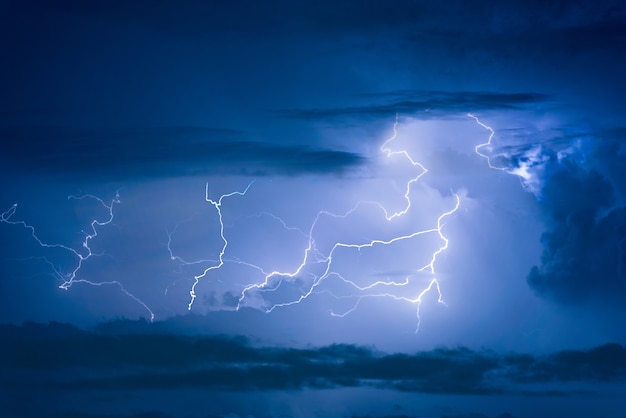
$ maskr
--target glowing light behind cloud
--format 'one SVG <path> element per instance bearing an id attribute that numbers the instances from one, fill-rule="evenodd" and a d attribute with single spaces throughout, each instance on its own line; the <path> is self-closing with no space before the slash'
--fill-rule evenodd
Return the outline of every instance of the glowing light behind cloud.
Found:
<path id="1" fill-rule="evenodd" d="M 252 185 L 247 177 L 211 177 L 206 184 L 203 179 L 173 180 L 166 187 L 157 183 L 122 191 L 113 227 L 123 240 L 116 243 L 103 236 L 97 246 L 112 256 L 108 263 L 93 257 L 78 274 L 89 275 L 89 282 L 96 284 L 112 282 L 111 276 L 160 319 L 192 309 L 196 314 L 252 308 L 273 314 L 283 308 L 317 310 L 324 317 L 345 317 L 359 312 L 381 317 L 376 311 L 383 305 L 390 315 L 407 315 L 407 306 L 413 311 L 413 325 L 404 329 L 418 329 L 421 319 L 437 317 L 443 311 L 457 312 L 460 303 L 469 304 L 458 297 L 465 291 L 480 292 L 472 272 L 481 260 L 468 256 L 448 258 L 448 254 L 470 254 L 475 244 L 491 240 L 492 221 L 479 227 L 470 226 L 478 221 L 482 197 L 489 195 L 505 196 L 491 187 L 502 188 L 503 193 L 513 193 L 520 186 L 507 187 L 504 179 L 517 177 L 526 182 L 539 177 L 539 163 L 520 168 L 520 155 L 531 155 L 535 146 L 523 145 L 517 136 L 501 132 L 501 126 L 515 126 L 514 121 L 493 113 L 484 117 L 482 126 L 464 113 L 441 119 L 422 120 L 412 115 L 389 120 L 375 140 L 379 145 L 368 154 L 372 137 L 348 151 L 360 153 L 370 162 L 343 176 L 259 177 Z M 144 224 L 134 227 L 127 210 L 140 211 Z M 496 135 L 489 141 L 488 121 L 497 123 Z M 124 259 L 126 270 L 116 269 L 114 259 Z M 464 230 L 478 229 L 480 235 L 462 236 Z M 116 304 L 101 308 L 116 316 Z M 437 301 L 449 304 L 449 308 L 432 309 Z M 163 202 L 151 212 L 149 202 Z M 159 189 L 168 189 L 168 196 L 161 195 Z M 487 309 L 489 302 L 480 303 L 482 309 Z M 537 153 L 533 163 L 544 157 Z M 453 295 L 451 306 L 447 294 Z"/>
<path id="2" fill-rule="evenodd" d="M 322 293 L 338 300 L 350 300 L 352 305 L 337 312 L 331 311 L 332 315 L 342 317 L 355 310 L 364 298 L 389 298 L 396 301 L 416 304 L 417 332 L 421 320 L 420 311 L 423 296 L 429 291 L 437 291 L 439 303 L 444 303 L 439 282 L 435 273 L 437 258 L 447 249 L 449 241 L 443 233 L 444 221 L 459 209 L 460 197 L 454 193 L 453 206 L 422 217 L 429 227 L 416 229 L 414 223 L 405 223 L 399 228 L 394 223 L 412 215 L 416 184 L 429 170 L 416 160 L 408 148 L 395 148 L 398 120 L 393 125 L 393 135 L 382 143 L 380 150 L 387 159 L 399 160 L 400 172 L 392 176 L 392 186 L 400 189 L 401 207 L 392 209 L 375 193 L 390 187 L 370 188 L 348 211 L 337 212 L 321 209 L 307 229 L 291 226 L 279 215 L 263 211 L 247 216 L 258 218 L 267 217 L 279 223 L 284 230 L 297 232 L 308 240 L 299 261 L 291 270 L 276 270 L 264 260 L 262 264 L 254 264 L 245 256 L 225 254 L 230 242 L 225 232 L 222 204 L 224 200 L 236 196 L 245 197 L 251 184 L 242 191 L 231 192 L 216 198 L 209 197 L 207 184 L 206 200 L 214 206 L 217 214 L 222 245 L 216 260 L 205 260 L 210 265 L 195 276 L 190 292 L 191 300 L 187 308 L 192 309 L 196 296 L 196 289 L 202 281 L 210 280 L 209 273 L 220 273 L 223 266 L 230 264 L 255 272 L 261 277 L 240 289 L 231 280 L 238 273 L 231 273 L 228 280 L 231 285 L 228 291 L 222 291 L 224 303 L 220 303 L 218 298 L 213 298 L 210 304 L 219 306 L 210 309 L 223 309 L 233 302 L 236 294 L 240 292 L 235 309 L 247 306 L 258 308 L 270 313 L 275 309 L 299 304 Z M 335 269 L 335 259 L 341 259 L 351 252 L 358 252 L 357 260 Z M 171 259 L 186 265 L 199 264 L 201 260 L 189 261 L 175 254 L 168 244 Z M 389 271 L 405 271 L 404 278 L 398 280 L 389 278 Z M 376 262 L 362 270 L 364 264 L 358 260 L 361 255 Z M 256 241 L 259 246 L 266 247 L 275 241 L 270 237 Z M 429 235 L 435 235 L 440 243 L 434 244 L 428 240 L 414 242 Z M 412 172 L 405 179 L 399 180 L 406 169 L 402 165 L 408 165 Z M 320 198 L 323 208 L 328 200 L 327 195 Z M 224 279 L 215 279 L 219 285 L 224 286 Z M 247 231 L 241 231 L 238 236 L 245 236 Z M 348 271 L 342 274 L 341 267 Z M 221 291 L 211 286 L 216 293 Z M 381 279 L 386 273 L 388 278 Z"/>

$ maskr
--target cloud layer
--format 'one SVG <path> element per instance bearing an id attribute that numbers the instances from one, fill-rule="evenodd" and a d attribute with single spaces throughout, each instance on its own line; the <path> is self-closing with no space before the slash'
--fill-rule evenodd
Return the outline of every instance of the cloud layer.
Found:
<path id="1" fill-rule="evenodd" d="M 221 336 L 184 336 L 172 334 L 153 334 L 146 323 L 143 334 L 105 334 L 84 331 L 69 325 L 54 323 L 46 325 L 28 323 L 20 327 L 5 325 L 0 328 L 4 343 L 0 366 L 5 370 L 40 370 L 46 376 L 40 384 L 62 390 L 109 390 L 199 388 L 232 391 L 315 389 L 350 387 L 385 388 L 403 392 L 488 395 L 515 393 L 534 395 L 568 395 L 567 383 L 626 383 L 626 348 L 617 344 L 608 344 L 588 350 L 561 351 L 550 355 L 500 354 L 486 350 L 477 351 L 464 348 L 442 348 L 410 354 L 386 354 L 369 347 L 339 344 L 318 348 L 257 347 L 243 337 Z M 3 385 L 20 384 L 5 377 Z"/>
<path id="2" fill-rule="evenodd" d="M 306 145 L 286 145 L 246 139 L 240 131 L 194 127 L 170 127 L 143 129 L 84 130 L 65 128 L 4 127 L 0 129 L 0 135 L 6 140 L 1 158 L 5 170 L 51 175 L 72 178 L 86 174 L 95 180 L 147 179 L 152 178 L 203 175 L 246 175 L 261 176 L 274 174 L 283 175 L 342 173 L 357 167 L 365 162 L 365 158 L 355 153 L 310 147 Z"/>
<path id="3" fill-rule="evenodd" d="M 543 247 L 540 264 L 533 267 L 528 275 L 528 283 L 540 295 L 566 303 L 581 304 L 591 302 L 595 305 L 607 305 L 621 307 L 626 299 L 626 205 L 624 191 L 626 186 L 623 168 L 626 163 L 622 144 L 624 136 L 622 130 L 590 132 L 568 140 L 570 147 L 564 151 L 542 149 L 540 172 L 539 205 L 547 228 L 540 239 Z"/>
<path id="4" fill-rule="evenodd" d="M 366 105 L 362 104 L 350 107 L 321 109 L 307 109 L 287 110 L 283 112 L 286 116 L 311 120 L 320 120 L 343 117 L 348 117 L 360 119 L 369 118 L 384 118 L 394 114 L 412 115 L 414 117 L 422 119 L 455 117 L 464 116 L 467 112 L 517 110 L 525 109 L 548 101 L 551 96 L 535 93 L 504 93 L 473 91 L 429 91 L 407 90 L 365 96 L 360 98 L 361 102 L 368 100 L 372 103 Z"/>

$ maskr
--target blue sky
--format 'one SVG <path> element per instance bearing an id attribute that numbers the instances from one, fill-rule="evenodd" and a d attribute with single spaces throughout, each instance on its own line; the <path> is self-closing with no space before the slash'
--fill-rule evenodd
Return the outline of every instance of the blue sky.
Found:
<path id="1" fill-rule="evenodd" d="M 626 230 L 623 120 L 625 13 L 621 2 L 448 2 L 444 5 L 423 1 L 266 2 L 138 1 L 124 2 L 4 1 L 0 7 L 2 55 L 0 107 L 0 184 L 2 332 L 16 343 L 5 350 L 15 357 L 39 333 L 40 358 L 52 343 L 89 350 L 91 340 L 117 335 L 119 358 L 93 352 L 93 362 L 67 362 L 51 357 L 46 366 L 17 359 L 3 365 L 3 396 L 9 397 L 9 416 L 181 416 L 177 395 L 196 403 L 202 396 L 225 401 L 184 413 L 190 416 L 365 416 L 537 416 L 528 406 L 531 399 L 546 416 L 618 416 L 624 379 L 623 325 L 626 294 Z M 188 351 L 191 337 L 210 347 L 228 341 L 245 352 L 238 372 L 221 353 L 192 366 L 156 359 L 148 366 L 136 360 L 137 346 L 154 346 L 154 334 L 167 335 L 169 353 Z M 366 370 L 397 360 L 393 368 L 414 370 L 414 375 L 349 374 L 354 360 Z M 26 411 L 18 400 L 29 396 L 28 383 L 7 390 L 16 381 L 49 385 L 50 398 L 39 394 Z M 441 375 L 425 372 L 439 363 L 459 384 L 441 385 Z M 79 399 L 45 408 L 51 398 L 62 399 L 84 383 Z M 180 387 L 152 385 L 159 374 L 177 377 Z M 266 382 L 256 362 L 266 362 L 273 384 Z M 202 376 L 223 375 L 224 385 Z M 311 361 L 327 372 L 310 373 Z M 237 396 L 258 407 L 244 409 Z M 562 368 L 586 371 L 566 376 Z M 112 375 L 101 371 L 107 361 Z"/>

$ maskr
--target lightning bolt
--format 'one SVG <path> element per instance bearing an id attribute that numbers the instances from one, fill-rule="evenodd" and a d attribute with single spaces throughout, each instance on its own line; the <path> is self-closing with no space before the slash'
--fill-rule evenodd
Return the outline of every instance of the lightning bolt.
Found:
<path id="1" fill-rule="evenodd" d="M 410 192 L 412 185 L 418 181 L 421 177 L 425 175 L 428 171 L 422 164 L 414 160 L 406 150 L 394 151 L 387 146 L 397 138 L 397 126 L 399 122 L 398 114 L 397 113 L 393 127 L 393 133 L 391 137 L 382 144 L 380 148 L 381 152 L 385 154 L 387 158 L 398 155 L 405 157 L 413 167 L 419 167 L 420 173 L 415 177 L 410 179 L 407 183 L 404 198 L 406 202 L 406 208 L 391 215 L 389 215 L 386 209 L 381 204 L 381 208 L 384 210 L 386 219 L 390 221 L 397 217 L 401 217 L 407 213 L 411 207 Z"/>
<path id="2" fill-rule="evenodd" d="M 467 116 L 475 120 L 477 124 L 490 132 L 487 142 L 479 144 L 475 148 L 475 153 L 487 161 L 489 168 L 507 173 L 518 177 L 523 188 L 528 191 L 532 192 L 536 196 L 540 196 L 540 189 L 533 171 L 538 169 L 550 159 L 547 157 L 541 157 L 542 148 L 540 144 L 535 146 L 521 154 L 521 158 L 517 158 L 515 163 L 508 166 L 499 166 L 492 164 L 490 157 L 481 151 L 484 148 L 492 148 L 492 140 L 495 134 L 494 129 L 484 123 L 477 117 L 470 113 Z M 509 155 L 503 154 L 507 158 L 511 158 Z"/>
<path id="3" fill-rule="evenodd" d="M 385 241 L 381 240 L 373 240 L 366 243 L 360 244 L 336 243 L 328 256 L 324 260 L 327 264 L 326 272 L 311 286 L 309 291 L 294 301 L 274 305 L 266 311 L 270 312 L 278 307 L 292 305 L 300 302 L 310 296 L 314 290 L 323 280 L 332 275 L 361 292 L 373 289 L 379 286 L 396 287 L 406 287 L 410 281 L 408 277 L 401 282 L 378 280 L 366 286 L 361 286 L 337 273 L 330 270 L 335 250 L 339 248 L 349 248 L 359 250 L 374 247 L 378 245 L 390 245 L 396 242 L 413 238 L 424 234 L 437 233 L 444 243 L 433 253 L 429 263 L 417 270 L 418 272 L 427 271 L 435 277 L 435 264 L 438 256 L 448 248 L 449 240 L 444 236 L 442 229 L 444 225 L 443 220 L 457 211 L 460 205 L 460 199 L 458 195 L 454 194 L 456 202 L 454 208 L 440 215 L 437 221 L 437 228 L 416 231 L 409 234 L 396 237 Z M 331 316 L 344 317 L 353 312 L 358 306 L 363 298 L 382 297 L 408 302 L 416 305 L 416 311 L 417 321 L 415 333 L 419 331 L 421 320 L 420 309 L 422 298 L 434 288 L 438 296 L 438 303 L 445 304 L 438 279 L 433 277 L 425 288 L 415 297 L 398 296 L 390 293 L 379 293 L 359 295 L 355 304 L 352 308 L 342 313 L 331 312 Z M 394 217 L 387 217 L 388 221 Z M 352 294 L 346 297 L 353 297 Z"/>
<path id="4" fill-rule="evenodd" d="M 439 280 L 436 273 L 436 264 L 442 253 L 448 249 L 449 241 L 444 232 L 446 221 L 460 208 L 461 200 L 458 194 L 452 193 L 454 204 L 451 208 L 439 214 L 433 227 L 424 229 L 408 229 L 391 237 L 354 240 L 338 240 L 321 249 L 319 243 L 323 238 L 319 230 L 322 220 L 345 220 L 360 211 L 371 207 L 383 223 L 394 224 L 412 212 L 414 201 L 413 188 L 429 170 L 414 158 L 409 149 L 397 149 L 395 142 L 398 136 L 399 117 L 396 115 L 391 136 L 383 142 L 379 149 L 383 157 L 390 159 L 400 159 L 415 171 L 406 181 L 402 194 L 404 203 L 400 209 L 389 210 L 387 206 L 376 200 L 360 200 L 350 209 L 342 213 L 335 213 L 325 210 L 318 211 L 307 231 L 289 225 L 281 218 L 268 212 L 261 212 L 253 217 L 267 217 L 278 223 L 285 230 L 295 232 L 306 239 L 307 244 L 300 259 L 295 264 L 293 269 L 287 271 L 269 270 L 242 259 L 226 256 L 229 243 L 225 229 L 223 210 L 223 203 L 232 197 L 246 195 L 255 181 L 250 182 L 245 189 L 224 194 L 216 198 L 210 196 L 208 182 L 205 186 L 205 201 L 213 207 L 217 216 L 221 246 L 216 258 L 191 261 L 175 254 L 172 248 L 172 239 L 178 228 L 167 230 L 167 249 L 170 260 L 181 265 L 200 266 L 208 264 L 200 273 L 193 276 L 193 282 L 189 290 L 188 311 L 193 308 L 199 283 L 213 272 L 220 270 L 227 262 L 247 267 L 261 275 L 261 280 L 241 286 L 234 311 L 250 305 L 250 299 L 253 294 L 261 294 L 263 311 L 270 313 L 276 309 L 298 304 L 316 294 L 327 293 L 338 299 L 356 300 L 352 307 L 342 312 L 330 311 L 331 316 L 344 317 L 357 309 L 364 298 L 387 298 L 415 305 L 417 323 L 414 331 L 418 332 L 421 322 L 420 309 L 425 295 L 435 291 L 438 303 L 445 305 Z M 422 266 L 418 266 L 403 280 L 370 280 L 363 276 L 359 280 L 344 276 L 335 268 L 336 262 L 347 251 L 357 251 L 390 246 L 425 235 L 435 235 L 441 243 L 429 256 L 429 262 Z M 80 270 L 89 259 L 99 255 L 94 253 L 90 245 L 98 236 L 101 229 L 113 223 L 115 207 L 121 202 L 117 193 L 109 203 L 94 195 L 68 196 L 72 200 L 93 199 L 106 209 L 108 215 L 103 219 L 95 219 L 90 222 L 80 246 L 76 248 L 65 244 L 44 242 L 39 236 L 34 226 L 20 220 L 14 220 L 17 208 L 16 204 L 0 215 L 0 222 L 23 227 L 40 247 L 51 249 L 56 248 L 70 253 L 77 261 L 66 274 L 45 259 L 55 274 L 61 281 L 60 288 L 66 290 L 78 282 L 94 286 L 115 285 L 126 295 L 145 308 L 153 321 L 155 315 L 144 302 L 131 293 L 118 281 L 106 281 L 98 282 L 79 277 Z M 271 302 L 266 296 L 284 286 L 304 278 L 308 279 L 300 290 L 300 294 L 278 302 Z M 350 291 L 346 294 L 336 295 L 320 286 L 330 280 L 345 284 Z M 472 116 L 482 126 L 490 130 L 491 134 L 487 143 L 476 146 L 476 153 L 490 161 L 488 156 L 480 150 L 491 145 L 493 130 Z M 414 282 L 421 271 L 430 275 L 429 281 L 416 292 Z"/>
<path id="5" fill-rule="evenodd" d="M 437 219 L 436 227 L 424 230 L 418 230 L 386 240 L 375 239 L 362 243 L 340 242 L 335 243 L 327 254 L 322 254 L 316 246 L 315 231 L 321 217 L 347 218 L 364 205 L 373 205 L 381 210 L 385 219 L 390 222 L 402 217 L 410 211 L 412 206 L 411 193 L 412 185 L 429 171 L 413 158 L 407 150 L 394 150 L 389 146 L 397 137 L 398 115 L 393 125 L 393 135 L 381 145 L 380 150 L 388 158 L 401 156 L 414 167 L 418 169 L 418 173 L 407 182 L 404 195 L 406 204 L 402 210 L 391 213 L 381 202 L 371 201 L 360 201 L 350 210 L 342 214 L 337 214 L 326 211 L 318 212 L 308 232 L 308 245 L 304 251 L 301 263 L 292 272 L 274 271 L 267 273 L 260 267 L 244 263 L 264 273 L 265 277 L 262 282 L 248 285 L 243 288 L 236 309 L 243 307 L 247 297 L 254 291 L 264 292 L 277 290 L 285 280 L 295 279 L 303 274 L 305 268 L 313 264 L 323 265 L 324 271 L 319 276 L 308 273 L 314 277 L 311 285 L 297 298 L 284 302 L 271 304 L 265 308 L 265 312 L 269 313 L 278 308 L 299 304 L 316 292 L 321 283 L 331 277 L 335 277 L 362 293 L 378 287 L 403 287 L 409 284 L 408 276 L 403 282 L 385 281 L 377 281 L 366 286 L 359 286 L 356 282 L 347 279 L 332 270 L 333 262 L 336 251 L 343 248 L 357 250 L 379 246 L 385 246 L 427 234 L 438 234 L 443 244 L 432 253 L 429 263 L 417 270 L 417 272 L 427 271 L 435 277 L 435 265 L 438 258 L 448 247 L 449 241 L 443 233 L 444 219 L 455 213 L 460 205 L 460 197 L 454 193 L 455 203 L 453 208 L 441 214 Z M 358 295 L 355 305 L 346 312 L 339 314 L 331 312 L 333 316 L 343 317 L 354 311 L 364 297 L 386 297 L 415 304 L 417 319 L 416 332 L 418 332 L 421 321 L 420 308 L 424 296 L 435 288 L 438 295 L 438 302 L 445 305 L 438 278 L 433 277 L 425 288 L 414 297 L 400 296 L 390 293 L 370 293 Z M 270 215 L 281 222 L 284 228 L 289 228 L 280 218 Z"/>
<path id="6" fill-rule="evenodd" d="M 399 117 L 396 113 L 392 134 L 379 148 L 381 155 L 388 159 L 398 159 L 412 168 L 413 172 L 403 184 L 402 196 L 404 203 L 400 209 L 392 209 L 377 200 L 360 200 L 346 212 L 336 213 L 325 210 L 318 211 L 308 229 L 292 227 L 281 218 L 268 212 L 261 212 L 248 218 L 269 218 L 276 222 L 285 230 L 297 233 L 307 241 L 303 252 L 286 271 L 269 269 L 226 254 L 229 244 L 226 234 L 223 213 L 223 203 L 232 197 L 246 195 L 255 181 L 250 182 L 245 189 L 224 194 L 215 199 L 210 196 L 208 182 L 205 186 L 205 201 L 213 207 L 217 216 L 221 246 L 216 258 L 191 261 L 176 254 L 172 247 L 172 240 L 178 229 L 166 230 L 167 238 L 166 245 L 170 260 L 181 265 L 200 267 L 202 272 L 193 276 L 193 282 L 189 290 L 188 311 L 193 308 L 199 282 L 229 263 L 251 268 L 260 279 L 252 283 L 247 280 L 236 284 L 238 295 L 230 308 L 236 310 L 259 303 L 252 296 L 260 294 L 261 308 L 268 314 L 280 308 L 299 304 L 314 295 L 328 294 L 337 299 L 355 301 L 346 309 L 329 312 L 334 317 L 344 317 L 354 312 L 366 298 L 386 298 L 415 305 L 417 333 L 420 327 L 422 302 L 427 294 L 435 293 L 438 303 L 445 305 L 436 267 L 441 256 L 449 247 L 449 240 L 444 233 L 446 223 L 461 206 L 461 197 L 453 191 L 454 204 L 438 215 L 432 227 L 426 229 L 406 227 L 391 237 L 334 240 L 324 243 L 320 225 L 323 220 L 346 220 L 361 211 L 371 207 L 381 223 L 398 228 L 401 218 L 410 218 L 415 201 L 414 187 L 428 172 L 426 166 L 413 157 L 411 150 L 397 147 Z M 346 252 L 356 252 L 383 247 L 389 247 L 427 235 L 436 237 L 441 244 L 427 253 L 429 262 L 422 266 L 417 266 L 402 280 L 371 280 L 366 277 L 344 277 L 336 266 Z M 64 272 L 44 258 L 60 282 L 59 288 L 66 290 L 78 282 L 94 286 L 114 285 L 145 309 L 153 320 L 155 315 L 144 302 L 131 293 L 118 281 L 92 281 L 79 276 L 80 270 L 90 258 L 100 255 L 93 252 L 90 245 L 98 236 L 101 229 L 113 223 L 115 207 L 121 202 L 117 193 L 109 203 L 93 195 L 67 196 L 71 200 L 93 199 L 106 209 L 107 216 L 90 222 L 79 247 L 56 243 L 44 242 L 37 233 L 35 227 L 21 220 L 14 220 L 17 210 L 17 203 L 0 215 L 0 222 L 21 227 L 29 232 L 33 240 L 42 248 L 63 250 L 71 255 L 76 261 L 68 272 Z M 499 166 L 492 162 L 492 142 L 495 135 L 495 130 L 470 113 L 468 117 L 489 132 L 488 140 L 475 146 L 475 153 L 486 160 L 489 168 L 517 175 L 526 179 L 526 166 Z M 305 278 L 304 285 L 298 284 L 300 295 L 285 297 L 277 302 L 269 295 L 287 285 L 294 286 Z M 324 283 L 340 283 L 344 293 L 336 294 L 323 286 Z M 427 282 L 416 282 L 420 272 L 430 275 Z"/>
<path id="7" fill-rule="evenodd" d="M 479 144 L 475 146 L 475 153 L 486 160 L 488 164 L 489 168 L 502 171 L 507 171 L 507 167 L 502 167 L 494 166 L 491 161 L 490 157 L 482 152 L 480 151 L 484 148 L 489 148 L 492 146 L 492 142 L 495 132 L 493 128 L 487 125 L 480 121 L 478 117 L 468 112 L 467 116 L 475 120 L 476 123 L 482 127 L 490 132 L 487 142 Z"/>
<path id="8" fill-rule="evenodd" d="M 50 249 L 53 248 L 60 249 L 69 252 L 76 260 L 74 267 L 69 272 L 64 273 L 54 266 L 50 261 L 45 258 L 44 259 L 52 268 L 56 277 L 60 279 L 61 283 L 58 287 L 64 290 L 69 290 L 74 284 L 79 283 L 87 284 L 93 286 L 115 285 L 127 296 L 142 306 L 149 314 L 151 322 L 154 320 L 154 315 L 151 309 L 140 299 L 131 293 L 118 281 L 112 281 L 96 282 L 86 279 L 77 278 L 80 270 L 87 261 L 91 258 L 99 255 L 94 253 L 89 245 L 98 235 L 98 229 L 105 226 L 112 224 L 114 217 L 114 206 L 120 203 L 119 194 L 117 191 L 115 196 L 108 204 L 100 198 L 93 195 L 88 194 L 77 196 L 72 195 L 68 196 L 68 200 L 73 200 L 94 199 L 104 207 L 108 212 L 108 216 L 103 220 L 95 219 L 90 222 L 89 227 L 89 231 L 82 231 L 85 236 L 81 243 L 82 251 L 67 245 L 57 243 L 53 244 L 47 243 L 41 240 L 38 235 L 35 227 L 21 220 L 12 220 L 17 210 L 18 205 L 14 204 L 7 210 L 0 215 L 0 222 L 7 224 L 20 226 L 29 231 L 32 238 L 41 247 Z"/>
<path id="9" fill-rule="evenodd" d="M 205 193 L 205 200 L 214 207 L 218 216 L 220 235 L 223 244 L 218 256 L 218 262 L 215 264 L 206 268 L 201 274 L 194 276 L 194 282 L 192 285 L 189 293 L 191 298 L 188 307 L 190 311 L 196 298 L 196 294 L 195 290 L 200 280 L 205 277 L 211 271 L 219 269 L 224 265 L 224 257 L 228 244 L 227 240 L 224 233 L 224 225 L 221 207 L 224 199 L 230 197 L 237 195 L 240 196 L 244 196 L 255 181 L 253 179 L 243 191 L 236 191 L 226 194 L 220 196 L 218 200 L 214 200 L 209 197 L 209 183 L 206 184 Z M 168 243 L 168 248 L 170 251 L 170 257 L 172 260 L 176 259 L 171 250 Z M 194 262 L 186 264 L 193 264 Z"/>

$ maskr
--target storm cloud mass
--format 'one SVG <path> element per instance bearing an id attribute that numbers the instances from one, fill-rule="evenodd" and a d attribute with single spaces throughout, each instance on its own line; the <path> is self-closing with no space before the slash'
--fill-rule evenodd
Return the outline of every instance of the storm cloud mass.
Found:
<path id="1" fill-rule="evenodd" d="M 292 145 L 282 146 L 265 142 L 255 142 L 243 139 L 240 132 L 216 129 L 188 127 L 139 129 L 122 131 L 104 130 L 93 132 L 49 127 L 33 128 L 8 128 L 2 134 L 6 140 L 4 169 L 8 171 L 29 173 L 38 172 L 68 178 L 86 174 L 99 181 L 107 181 L 125 179 L 151 179 L 176 176 L 225 175 L 249 175 L 266 176 L 271 174 L 288 175 L 340 173 L 365 162 L 361 156 L 347 152 L 321 149 Z"/>
<path id="2" fill-rule="evenodd" d="M 565 161 L 547 181 L 543 191 L 541 205 L 547 217 L 548 229 L 542 236 L 543 250 L 540 266 L 534 266 L 528 277 L 529 284 L 540 294 L 567 302 L 574 303 L 592 300 L 596 304 L 603 303 L 616 304 L 621 307 L 626 301 L 626 278 L 624 268 L 626 261 L 626 250 L 624 246 L 626 238 L 626 208 L 617 204 L 616 192 L 610 181 L 595 170 L 587 171 L 575 163 Z"/>
<path id="3" fill-rule="evenodd" d="M 0 299 L 0 415 L 10 417 L 195 417 L 276 416 L 498 417 L 623 416 L 626 372 L 626 147 L 625 93 L 626 7 L 622 1 L 312 1 L 76 1 L 10 0 L 0 2 Z"/>
<path id="4" fill-rule="evenodd" d="M 382 391 L 389 390 L 411 393 L 493 396 L 515 395 L 525 397 L 530 401 L 535 397 L 557 398 L 579 396 L 590 397 L 595 395 L 594 390 L 581 391 L 580 384 L 602 384 L 623 385 L 626 380 L 626 349 L 618 344 L 608 344 L 588 350 L 568 350 L 546 355 L 500 354 L 487 350 L 472 350 L 462 347 L 450 349 L 441 348 L 409 354 L 386 354 L 369 347 L 339 344 L 316 348 L 257 347 L 243 337 L 223 336 L 185 336 L 153 332 L 145 322 L 133 326 L 144 331 L 139 334 L 111 333 L 111 329 L 125 325 L 119 322 L 107 327 L 108 333 L 83 331 L 67 324 L 51 323 L 47 325 L 28 323 L 21 326 L 3 326 L 0 331 L 6 342 L 0 366 L 4 372 L 2 382 L 5 390 L 16 392 L 24 385 L 54 394 L 66 390 L 82 393 L 91 393 L 95 391 L 124 392 L 143 390 L 153 391 L 192 388 L 201 388 L 207 391 L 243 392 L 309 389 L 319 391 L 332 389 L 367 387 Z M 8 413 L 37 409 L 15 405 L 11 401 Z M 40 371 L 45 371 L 45 380 L 37 376 Z"/>

